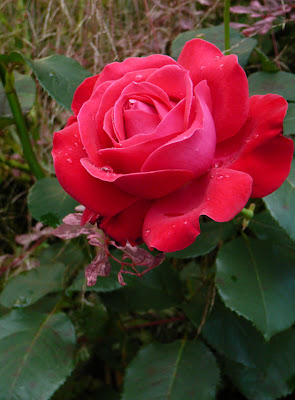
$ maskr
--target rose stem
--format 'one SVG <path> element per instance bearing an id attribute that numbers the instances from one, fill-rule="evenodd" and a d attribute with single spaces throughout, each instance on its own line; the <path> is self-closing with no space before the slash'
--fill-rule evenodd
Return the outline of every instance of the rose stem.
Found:
<path id="1" fill-rule="evenodd" d="M 5 70 L 2 65 L 0 71 L 1 78 L 7 99 L 9 103 L 11 109 L 18 134 L 20 138 L 24 156 L 32 172 L 38 180 L 45 177 L 44 173 L 41 167 L 38 162 L 33 150 L 28 133 L 24 117 L 21 108 L 19 100 L 15 89 L 14 82 L 14 76 L 12 71 Z"/>
<path id="2" fill-rule="evenodd" d="M 225 54 L 228 55 L 230 54 L 230 25 L 229 27 L 230 21 L 230 0 L 225 0 L 224 9 L 224 16 L 223 14 L 224 22 L 224 38 L 225 50 Z"/>

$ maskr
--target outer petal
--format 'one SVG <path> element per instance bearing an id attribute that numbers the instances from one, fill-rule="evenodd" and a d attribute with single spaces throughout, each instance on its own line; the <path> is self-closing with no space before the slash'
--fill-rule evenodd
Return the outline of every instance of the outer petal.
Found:
<path id="1" fill-rule="evenodd" d="M 75 115 L 77 115 L 83 104 L 91 97 L 95 83 L 99 77 L 99 75 L 95 75 L 84 80 L 79 86 L 76 90 L 73 98 L 72 105 L 72 109 Z"/>
<path id="2" fill-rule="evenodd" d="M 271 193 L 279 187 L 287 177 L 290 171 L 293 153 L 293 141 L 282 136 L 283 125 L 283 121 L 287 108 L 287 102 L 282 97 L 273 94 L 269 94 L 264 96 L 252 96 L 250 99 L 250 107 L 248 119 L 239 133 L 234 137 L 220 143 L 217 148 L 216 153 L 216 160 L 217 164 L 222 165 L 238 170 L 243 171 L 251 175 L 253 179 L 253 188 L 252 197 L 262 197 Z"/>
<path id="3" fill-rule="evenodd" d="M 99 163 L 99 158 L 97 155 L 98 150 L 103 146 L 102 141 L 102 130 L 98 132 L 95 120 L 96 113 L 106 89 L 110 86 L 112 82 L 105 82 L 96 90 L 92 96 L 88 101 L 84 103 L 78 115 L 79 130 L 80 132 L 82 142 L 89 157 L 94 163 Z"/>
<path id="4" fill-rule="evenodd" d="M 115 185 L 124 191 L 139 198 L 151 199 L 160 198 L 172 192 L 193 178 L 193 174 L 189 171 L 181 170 L 171 170 L 133 173 L 125 175 L 123 174 L 117 174 L 112 172 L 108 172 L 103 168 L 97 168 L 87 159 L 82 159 L 81 162 L 85 169 L 94 177 L 107 182 L 114 182 Z"/>
<path id="5" fill-rule="evenodd" d="M 150 200 L 139 200 L 134 204 L 113 217 L 105 218 L 101 221 L 100 228 L 104 230 L 109 236 L 121 244 L 125 246 L 127 240 L 133 245 L 142 243 L 142 229 L 144 218 L 151 204 L 152 204 Z"/>
<path id="6" fill-rule="evenodd" d="M 245 205 L 251 193 L 252 187 L 252 179 L 249 175 L 242 172 L 226 169 L 218 168 L 220 169 L 213 169 L 202 177 L 191 182 L 170 195 L 156 201 L 151 207 L 145 218 L 143 229 L 143 239 L 150 248 L 156 248 L 161 251 L 170 252 L 181 250 L 192 244 L 196 237 L 200 233 L 199 220 L 200 215 L 206 215 L 218 222 L 223 222 L 231 220 Z"/>
<path id="7" fill-rule="evenodd" d="M 54 134 L 53 147 L 53 152 L 52 152 L 56 174 L 59 181 L 63 189 L 79 202 L 92 211 L 96 213 L 108 216 L 114 215 L 135 202 L 135 198 L 122 191 L 111 183 L 101 181 L 91 176 L 80 163 L 80 159 L 87 157 L 86 153 L 83 149 L 81 141 L 79 137 L 78 124 L 75 123 Z"/>
<path id="8" fill-rule="evenodd" d="M 177 65 L 176 61 L 171 58 L 167 56 L 161 55 L 152 55 L 147 57 L 133 57 L 129 58 L 122 62 L 116 62 L 109 64 L 103 69 L 97 82 L 96 87 L 102 83 L 109 80 L 115 80 L 119 79 L 129 72 L 138 71 L 136 75 L 141 75 L 140 70 L 148 69 L 153 68 L 160 68 L 166 65 Z"/>
<path id="9" fill-rule="evenodd" d="M 205 79 L 207 82 L 211 92 L 212 99 L 213 117 L 215 124 L 217 136 L 217 141 L 221 141 L 236 134 L 245 122 L 248 114 L 249 100 L 248 84 L 245 71 L 239 66 L 236 55 L 225 56 L 212 44 L 200 39 L 194 39 L 186 43 L 177 62 L 190 72 L 191 79 L 195 85 Z"/>

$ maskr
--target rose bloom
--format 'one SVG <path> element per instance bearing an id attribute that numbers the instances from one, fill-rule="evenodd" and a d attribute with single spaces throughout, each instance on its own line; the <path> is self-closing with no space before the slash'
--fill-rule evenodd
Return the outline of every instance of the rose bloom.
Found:
<path id="1" fill-rule="evenodd" d="M 283 121 L 287 108 L 287 102 L 282 97 L 273 94 L 249 97 L 247 78 L 235 55 L 224 56 L 220 50 L 210 43 L 199 39 L 195 39 L 186 43 L 177 62 L 168 56 L 154 55 L 142 58 L 130 58 L 121 63 L 115 62 L 106 66 L 100 74 L 86 79 L 76 90 L 72 104 L 74 116 L 70 117 L 66 127 L 54 135 L 53 158 L 57 177 L 64 190 L 86 207 L 82 222 L 96 222 L 113 239 L 122 244 L 129 242 L 133 245 L 145 242 L 148 246 L 166 252 L 181 250 L 191 244 L 200 232 L 199 219 L 202 214 L 218 222 L 229 221 L 241 211 L 250 197 L 263 197 L 277 189 L 288 176 L 293 153 L 293 141 L 282 136 Z"/>

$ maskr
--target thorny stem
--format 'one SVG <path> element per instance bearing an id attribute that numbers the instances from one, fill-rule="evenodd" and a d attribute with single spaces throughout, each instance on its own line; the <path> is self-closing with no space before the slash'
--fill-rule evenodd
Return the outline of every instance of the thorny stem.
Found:
<path id="1" fill-rule="evenodd" d="M 2 66 L 1 71 L 1 78 L 7 99 L 9 103 L 13 116 L 17 131 L 20 138 L 24 156 L 32 172 L 38 180 L 46 176 L 38 162 L 33 150 L 30 140 L 24 117 L 21 108 L 14 84 L 14 80 L 13 71 L 6 70 L 4 74 L 4 69 Z"/>
<path id="2" fill-rule="evenodd" d="M 225 0 L 224 9 L 224 16 L 223 14 L 224 22 L 224 36 L 225 50 L 225 54 L 228 55 L 230 54 L 230 11 L 230 0 Z"/>

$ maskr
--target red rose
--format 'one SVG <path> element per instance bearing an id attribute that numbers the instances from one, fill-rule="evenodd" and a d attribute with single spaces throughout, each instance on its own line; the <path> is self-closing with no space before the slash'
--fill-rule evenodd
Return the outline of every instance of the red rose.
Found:
<path id="1" fill-rule="evenodd" d="M 276 190 L 288 176 L 293 152 L 293 142 L 282 136 L 282 124 L 287 108 L 287 102 L 278 95 L 253 96 L 249 99 L 247 78 L 235 55 L 225 56 L 213 45 L 197 38 L 185 44 L 177 62 L 168 56 L 154 55 L 144 58 L 130 58 L 121 63 L 116 62 L 106 66 L 99 75 L 86 79 L 79 87 L 74 96 L 72 107 L 75 116 L 71 117 L 63 130 L 55 133 L 53 153 L 56 175 L 64 189 L 74 198 L 86 207 L 83 220 L 98 219 L 101 228 L 115 240 L 123 244 L 128 240 L 132 245 L 144 241 L 149 247 L 168 252 L 180 250 L 191 244 L 200 232 L 199 217 L 204 214 L 218 222 L 230 221 L 244 207 L 250 197 L 262 197 Z"/>

